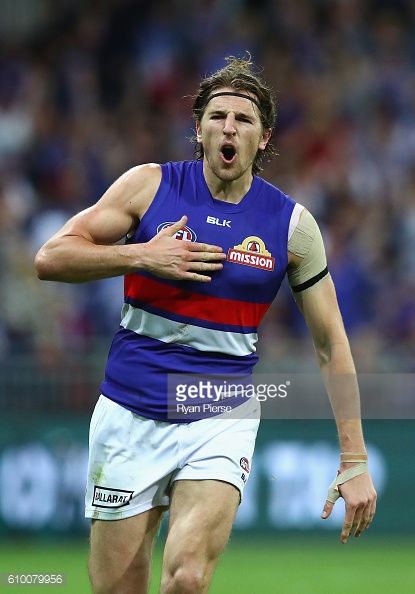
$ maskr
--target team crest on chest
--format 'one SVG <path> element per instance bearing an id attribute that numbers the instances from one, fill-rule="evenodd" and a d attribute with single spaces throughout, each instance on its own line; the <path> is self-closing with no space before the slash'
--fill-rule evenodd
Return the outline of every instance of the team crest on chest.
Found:
<path id="1" fill-rule="evenodd" d="M 255 236 L 249 236 L 239 245 L 233 246 L 235 247 L 228 250 L 227 261 L 245 265 L 265 270 L 272 271 L 274 270 L 275 260 L 265 246 L 263 240 Z"/>
<path id="2" fill-rule="evenodd" d="M 197 240 L 197 236 L 195 232 L 189 227 L 185 226 L 173 235 L 173 238 L 178 240 L 194 242 Z M 170 227 L 175 223 L 173 222 L 165 222 L 160 224 L 157 228 L 157 234 L 163 229 Z"/>

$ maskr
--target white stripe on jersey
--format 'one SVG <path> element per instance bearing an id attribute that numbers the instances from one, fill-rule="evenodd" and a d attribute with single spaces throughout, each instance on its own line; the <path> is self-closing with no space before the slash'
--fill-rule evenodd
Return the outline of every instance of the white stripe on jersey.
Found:
<path id="1" fill-rule="evenodd" d="M 245 356 L 256 352 L 257 333 L 244 334 L 244 333 L 220 331 L 174 321 L 144 311 L 129 304 L 123 306 L 121 326 L 136 333 L 167 343 L 183 344 L 200 351 L 210 351 L 222 353 L 234 356 Z"/>
<path id="2" fill-rule="evenodd" d="M 304 208 L 301 204 L 297 203 L 296 203 L 293 210 L 291 215 L 288 233 L 288 240 L 290 239 L 296 228 L 298 224 L 300 217 L 301 213 L 304 209 Z"/>

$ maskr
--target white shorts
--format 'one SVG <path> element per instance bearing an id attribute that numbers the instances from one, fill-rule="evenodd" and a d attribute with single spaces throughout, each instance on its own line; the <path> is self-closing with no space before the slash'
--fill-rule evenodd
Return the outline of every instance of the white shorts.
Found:
<path id="1" fill-rule="evenodd" d="M 139 416 L 101 395 L 93 413 L 90 426 L 89 455 L 85 514 L 87 518 L 114 520 L 133 516 L 157 506 L 168 506 L 170 489 L 175 480 L 220 480 L 234 485 L 240 492 L 241 500 L 244 487 L 249 477 L 260 414 L 258 402 L 252 398 L 229 414 L 187 423 L 171 423 L 156 421 Z"/>

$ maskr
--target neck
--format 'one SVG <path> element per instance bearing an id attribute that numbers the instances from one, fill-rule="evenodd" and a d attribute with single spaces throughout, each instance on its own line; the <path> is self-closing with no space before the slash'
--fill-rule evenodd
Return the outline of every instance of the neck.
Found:
<path id="1" fill-rule="evenodd" d="M 205 180 L 213 198 L 227 202 L 237 204 L 241 201 L 248 192 L 251 187 L 253 179 L 252 170 L 245 172 L 240 178 L 227 180 L 218 178 L 207 165 L 205 160 L 203 170 Z"/>

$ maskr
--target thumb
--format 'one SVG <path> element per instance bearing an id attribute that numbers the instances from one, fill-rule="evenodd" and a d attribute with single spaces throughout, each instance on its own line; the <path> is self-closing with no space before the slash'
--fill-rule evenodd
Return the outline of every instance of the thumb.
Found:
<path id="1" fill-rule="evenodd" d="M 333 509 L 334 505 L 335 504 L 329 501 L 327 499 L 321 515 L 322 520 L 323 519 L 325 519 L 329 517 Z"/>
<path id="2" fill-rule="evenodd" d="M 188 219 L 186 215 L 183 215 L 180 220 L 174 223 L 170 226 L 166 228 L 161 231 L 163 234 L 171 237 L 186 225 Z"/>

